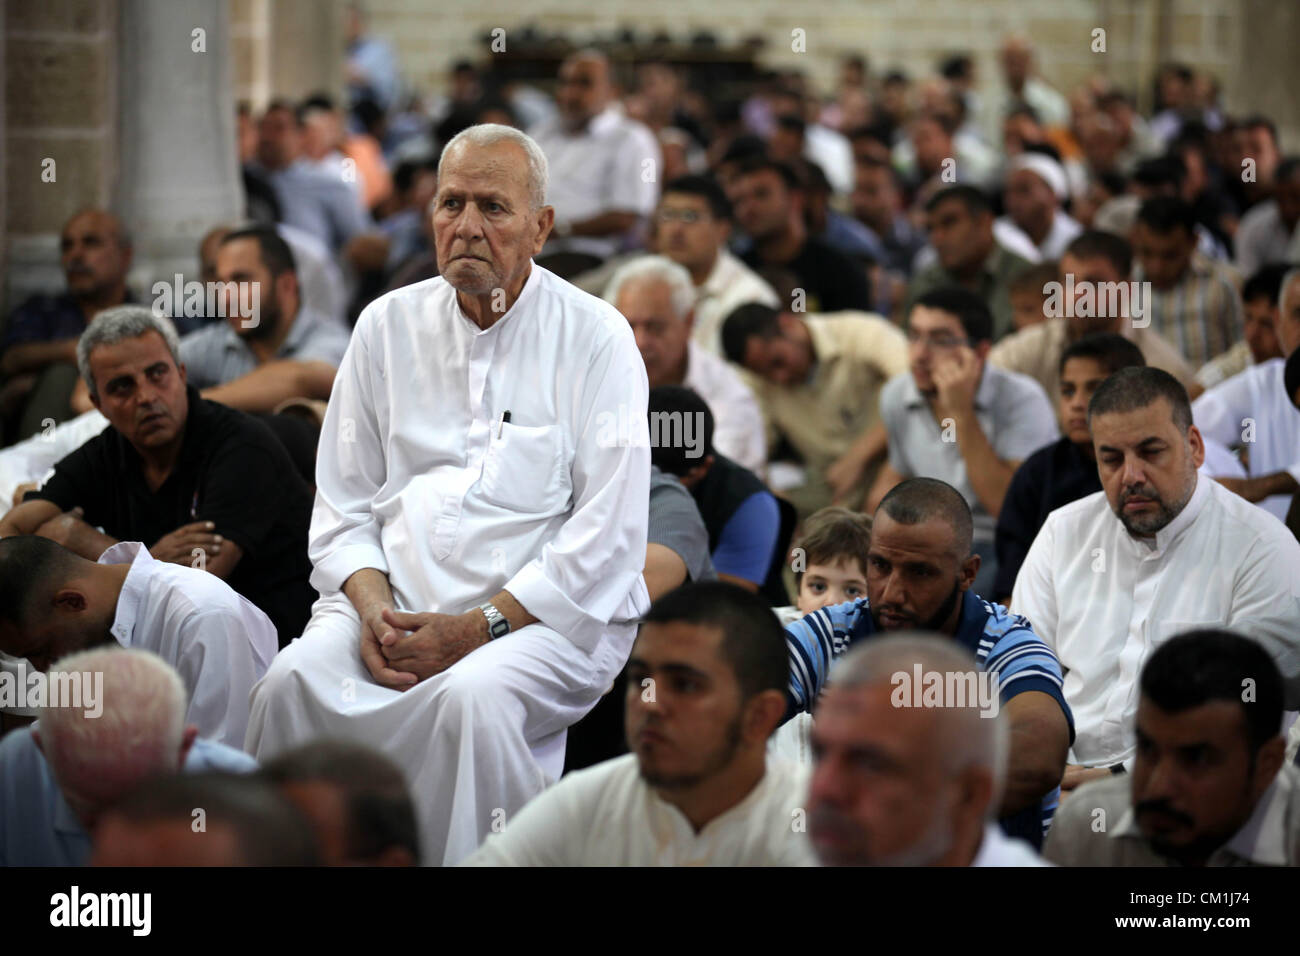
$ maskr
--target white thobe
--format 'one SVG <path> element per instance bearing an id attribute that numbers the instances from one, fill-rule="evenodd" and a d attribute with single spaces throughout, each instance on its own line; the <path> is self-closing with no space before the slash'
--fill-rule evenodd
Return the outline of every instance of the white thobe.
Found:
<path id="1" fill-rule="evenodd" d="M 708 277 L 697 289 L 697 299 L 694 309 L 693 340 L 708 351 L 719 356 L 723 354 L 721 335 L 725 319 L 742 304 L 757 303 L 778 308 L 780 299 L 771 285 L 723 246 L 719 251 L 713 267 Z"/>
<path id="2" fill-rule="evenodd" d="M 727 362 L 690 341 L 688 345 L 687 370 L 683 384 L 697 393 L 709 408 L 715 420 L 713 444 L 716 451 L 761 476 L 766 464 L 766 433 L 761 409 L 753 392 Z"/>
<path id="3" fill-rule="evenodd" d="M 1049 867 L 1053 865 L 1042 859 L 1028 842 L 1007 836 L 996 823 L 990 822 L 985 825 L 984 836 L 979 849 L 970 866 L 975 868 L 994 867 Z"/>
<path id="4" fill-rule="evenodd" d="M 1034 541 L 1015 583 L 1011 607 L 1030 621 L 1036 634 L 1052 647 L 1065 670 L 1064 695 L 1074 714 L 1076 734 L 1070 761 L 1089 766 L 1110 766 L 1128 759 L 1134 752 L 1133 733 L 1141 668 L 1152 651 L 1167 639 L 1194 629 L 1225 628 L 1256 640 L 1274 659 L 1283 675 L 1287 709 L 1295 709 L 1300 697 L 1300 546 L 1284 525 L 1212 480 L 1198 475 L 1196 488 L 1184 509 L 1151 540 L 1132 537 L 1112 511 L 1104 492 L 1098 492 L 1052 512 Z"/>
<path id="5" fill-rule="evenodd" d="M 1052 224 L 1048 232 L 1040 243 L 1035 244 L 1030 236 L 1007 216 L 999 217 L 995 224 L 995 232 L 999 225 L 1003 228 L 1018 233 L 1018 241 L 1020 237 L 1036 252 L 1036 258 L 1032 261 L 1059 260 L 1073 240 L 1083 232 L 1083 226 L 1058 207 L 1054 212 Z M 1003 245 L 1009 245 L 1004 240 Z"/>
<path id="6" fill-rule="evenodd" d="M 304 636 L 282 652 L 253 694 L 248 750 L 263 759 L 318 736 L 341 734 L 385 751 L 405 769 L 418 808 L 425 863 L 455 862 L 470 853 L 500 814 L 515 812 L 561 771 L 566 730 L 595 704 L 627 659 L 638 618 L 650 603 L 641 575 L 646 548 L 650 467 L 646 371 L 627 322 L 616 310 L 534 264 L 516 303 L 486 331 L 462 313 L 453 289 L 442 277 L 405 287 L 374 301 L 361 315 L 336 381 L 318 445 L 317 497 L 309 539 L 314 585 L 322 594 Z M 375 684 L 359 658 L 360 619 L 341 589 L 353 572 L 372 567 L 388 574 L 397 610 L 463 614 L 505 588 L 539 621 L 473 651 L 446 671 L 402 693 Z"/>
<path id="7" fill-rule="evenodd" d="M 505 820 L 504 830 L 489 836 L 482 847 L 465 863 L 478 866 L 813 866 L 815 859 L 802 821 L 807 800 L 808 771 L 771 759 L 761 780 L 741 801 L 707 823 L 698 833 L 680 809 L 662 799 L 641 777 L 636 755 L 628 754 L 568 775 L 513 817 Z"/>
<path id="8" fill-rule="evenodd" d="M 1275 358 L 1250 367 L 1203 393 L 1192 404 L 1194 422 L 1204 435 L 1226 446 L 1243 445 L 1248 451 L 1250 475 L 1258 477 L 1284 471 L 1300 482 L 1300 411 L 1291 404 L 1284 382 L 1285 359 Z M 1273 495 L 1258 503 L 1260 507 L 1285 522 L 1292 495 Z"/>

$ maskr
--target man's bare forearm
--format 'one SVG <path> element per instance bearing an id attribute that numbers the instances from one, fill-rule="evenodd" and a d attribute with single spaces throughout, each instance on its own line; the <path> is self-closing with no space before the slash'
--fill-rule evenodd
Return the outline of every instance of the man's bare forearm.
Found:
<path id="1" fill-rule="evenodd" d="M 956 419 L 956 440 L 966 466 L 967 476 L 979 502 L 992 517 L 997 518 L 1016 468 L 1000 460 L 973 412 Z"/>
<path id="2" fill-rule="evenodd" d="M 290 398 L 328 399 L 336 370 L 326 362 L 281 360 L 268 363 L 237 379 L 201 391 L 204 398 L 247 412 L 271 412 L 279 405 Z"/>
<path id="3" fill-rule="evenodd" d="M 76 337 L 50 342 L 40 342 L 17 344 L 8 348 L 0 359 L 0 373 L 10 376 L 33 370 L 37 370 L 54 363 L 76 361 Z"/>
<path id="4" fill-rule="evenodd" d="M 358 612 L 363 613 L 366 608 L 378 603 L 392 606 L 392 596 L 391 587 L 386 574 L 374 568 L 364 568 L 355 572 L 344 582 L 343 591 Z"/>

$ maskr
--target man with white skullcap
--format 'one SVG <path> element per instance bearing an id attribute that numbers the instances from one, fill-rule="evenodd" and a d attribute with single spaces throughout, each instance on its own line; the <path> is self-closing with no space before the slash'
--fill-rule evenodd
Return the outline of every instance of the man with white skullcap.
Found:
<path id="1" fill-rule="evenodd" d="M 1004 202 L 1006 213 L 999 221 L 1005 225 L 1014 227 L 1025 235 L 1045 260 L 1058 260 L 1068 244 L 1084 230 L 1081 224 L 1068 215 L 1060 206 L 1069 197 L 1068 180 L 1063 166 L 1046 152 L 1026 151 L 1009 160 L 1005 181 Z"/>

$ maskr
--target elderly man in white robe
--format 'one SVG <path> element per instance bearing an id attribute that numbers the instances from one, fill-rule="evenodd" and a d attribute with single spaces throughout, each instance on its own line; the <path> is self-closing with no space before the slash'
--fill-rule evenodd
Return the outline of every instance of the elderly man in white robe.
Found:
<path id="1" fill-rule="evenodd" d="M 530 137 L 508 127 L 481 124 L 457 135 L 442 153 L 433 222 L 440 277 L 394 291 L 370 304 L 360 317 L 329 403 L 318 454 L 318 490 L 309 543 L 319 600 L 304 635 L 283 651 L 253 693 L 247 749 L 262 760 L 322 735 L 357 739 L 383 750 L 406 770 L 417 805 L 425 860 L 450 864 L 460 860 L 561 773 L 566 731 L 605 693 L 629 656 L 637 618 L 650 606 L 641 572 L 646 551 L 650 468 L 646 372 L 627 323 L 616 310 L 532 263 L 554 223 L 554 210 L 545 204 L 547 161 Z"/>

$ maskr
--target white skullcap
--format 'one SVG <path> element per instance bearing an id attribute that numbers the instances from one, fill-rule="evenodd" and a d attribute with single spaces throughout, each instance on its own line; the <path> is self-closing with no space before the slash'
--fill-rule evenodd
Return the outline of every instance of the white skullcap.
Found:
<path id="1" fill-rule="evenodd" d="M 1020 170 L 1027 169 L 1039 176 L 1052 190 L 1060 202 L 1067 198 L 1069 191 L 1067 176 L 1061 164 L 1046 154 L 1035 152 L 1022 152 L 1010 160 L 1007 169 L 1007 177 Z"/>

